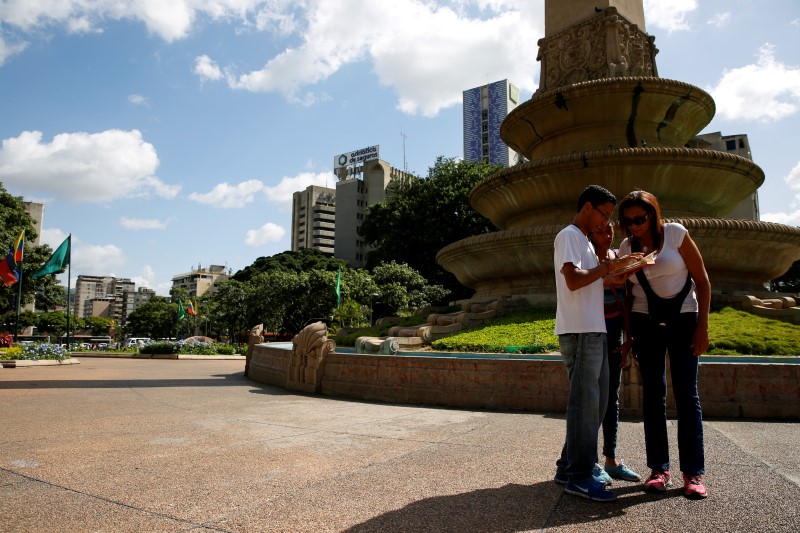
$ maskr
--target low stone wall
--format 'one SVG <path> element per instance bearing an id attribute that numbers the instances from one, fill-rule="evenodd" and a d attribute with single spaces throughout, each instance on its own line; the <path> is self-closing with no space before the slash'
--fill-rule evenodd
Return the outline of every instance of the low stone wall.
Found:
<path id="1" fill-rule="evenodd" d="M 473 409 L 525 410 L 539 412 L 565 413 L 569 386 L 564 368 L 559 357 L 540 360 L 520 359 L 481 359 L 353 354 L 333 352 L 327 355 L 320 390 L 323 395 L 393 403 L 433 405 Z M 800 364 L 730 363 L 706 362 L 700 365 L 699 384 L 704 416 L 712 417 L 800 419 Z M 258 382 L 285 387 L 291 351 L 287 346 L 256 345 L 250 364 L 250 377 Z M 641 415 L 641 385 L 636 367 L 632 366 L 623 372 L 621 395 L 621 409 L 624 414 Z M 674 402 L 669 392 L 667 409 L 674 415 Z"/>

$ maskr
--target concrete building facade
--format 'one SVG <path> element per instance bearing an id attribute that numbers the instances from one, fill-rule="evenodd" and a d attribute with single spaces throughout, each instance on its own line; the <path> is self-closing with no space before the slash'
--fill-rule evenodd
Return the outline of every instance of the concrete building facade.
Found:
<path id="1" fill-rule="evenodd" d="M 311 185 L 303 191 L 293 192 L 291 251 L 298 251 L 306 249 L 313 249 L 329 255 L 334 255 L 335 241 L 336 201 L 336 189 Z"/>
<path id="2" fill-rule="evenodd" d="M 370 206 L 386 199 L 388 186 L 392 181 L 412 177 L 408 173 L 393 167 L 386 161 L 378 159 L 366 162 L 354 168 L 338 168 L 339 180 L 336 185 L 335 247 L 334 248 L 334 257 L 346 260 L 354 267 L 364 267 L 369 249 L 358 233 L 367 211 Z"/>
<path id="3" fill-rule="evenodd" d="M 126 293 L 135 292 L 135 284 L 132 280 L 125 278 L 117 278 L 110 276 L 79 275 L 76 282 L 73 312 L 77 318 L 83 318 L 91 316 L 104 316 L 112 319 L 118 324 L 124 324 L 128 314 L 135 309 L 127 304 Z"/>
<path id="4" fill-rule="evenodd" d="M 507 167 L 514 165 L 518 162 L 518 155 L 504 143 L 500 136 L 500 126 L 506 117 L 519 104 L 519 89 L 507 80 L 501 80 L 490 84 L 463 91 L 462 99 L 463 105 L 463 128 L 464 158 L 467 162 L 482 161 Z"/>
<path id="5" fill-rule="evenodd" d="M 190 272 L 177 275 L 172 278 L 172 288 L 183 288 L 187 290 L 190 298 L 202 296 L 210 291 L 213 292 L 214 284 L 218 281 L 223 281 L 229 279 L 230 275 L 229 271 L 226 271 L 226 267 L 219 265 L 211 265 L 205 269 L 200 265 Z"/>
<path id="6" fill-rule="evenodd" d="M 24 208 L 26 212 L 32 219 L 34 228 L 37 234 L 36 238 L 31 240 L 26 234 L 26 238 L 32 245 L 39 246 L 41 243 L 41 236 L 43 225 L 44 210 L 45 206 L 41 203 L 31 202 L 24 202 Z"/>

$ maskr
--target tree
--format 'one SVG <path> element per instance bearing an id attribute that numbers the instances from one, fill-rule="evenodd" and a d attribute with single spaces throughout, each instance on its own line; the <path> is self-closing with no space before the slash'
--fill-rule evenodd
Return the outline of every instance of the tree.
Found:
<path id="1" fill-rule="evenodd" d="M 47 309 L 52 309 L 52 296 L 59 282 L 55 276 L 50 275 L 34 280 L 30 276 L 44 264 L 54 251 L 47 245 L 36 246 L 32 244 L 37 236 L 31 217 L 27 214 L 22 198 L 9 194 L 0 181 L 0 259 L 4 258 L 9 249 L 24 228 L 26 242 L 24 248 L 24 256 L 22 264 L 22 306 L 39 300 L 36 295 L 40 293 L 44 295 L 45 299 L 42 303 L 47 305 Z M 8 287 L 0 282 L 0 313 L 16 309 L 19 287 L 18 283 Z"/>
<path id="2" fill-rule="evenodd" d="M 48 334 L 56 336 L 60 336 L 66 332 L 66 313 L 59 311 L 44 312 L 40 315 L 38 329 L 41 334 Z"/>
<path id="3" fill-rule="evenodd" d="M 230 336 L 231 342 L 235 342 L 238 336 L 255 324 L 248 325 L 247 314 L 248 285 L 233 279 L 229 279 L 215 284 L 216 292 L 210 297 L 205 305 L 205 313 L 220 332 Z"/>
<path id="4" fill-rule="evenodd" d="M 400 264 L 393 261 L 376 266 L 373 270 L 373 278 L 378 287 L 378 298 L 381 314 L 407 314 L 417 309 L 441 302 L 449 295 L 449 291 L 440 285 L 429 285 L 426 279 L 418 272 L 406 264 Z"/>
<path id="5" fill-rule="evenodd" d="M 800 293 L 800 261 L 795 261 L 788 271 L 780 277 L 773 280 L 769 283 L 770 291 L 777 292 Z"/>
<path id="6" fill-rule="evenodd" d="M 406 264 L 417 271 L 431 283 L 441 285 L 453 293 L 455 298 L 465 298 L 471 295 L 471 290 L 459 284 L 454 276 L 440 267 L 435 261 L 436 253 L 445 246 L 470 236 L 489 232 L 495 229 L 491 222 L 472 208 L 469 203 L 469 194 L 476 184 L 503 167 L 480 162 L 460 162 L 453 159 L 439 157 L 426 178 L 399 182 L 391 188 L 389 197 L 383 202 L 369 207 L 359 233 L 366 243 L 375 248 L 368 253 L 367 268 L 371 269 L 382 263 L 393 261 Z"/>
<path id="7" fill-rule="evenodd" d="M 129 314 L 125 330 L 128 335 L 156 338 L 169 338 L 175 335 L 178 320 L 177 305 L 168 302 L 166 298 L 159 296 L 153 296 L 145 303 Z"/>
<path id="8" fill-rule="evenodd" d="M 260 273 L 275 270 L 284 270 L 294 272 L 306 272 L 311 270 L 336 271 L 347 266 L 347 261 L 335 258 L 313 249 L 306 249 L 299 251 L 286 251 L 270 257 L 261 257 L 255 260 L 253 264 L 237 272 L 231 278 L 242 282 L 250 280 Z"/>
<path id="9" fill-rule="evenodd" d="M 100 336 L 109 335 L 113 322 L 112 318 L 96 316 L 83 317 L 84 328 L 89 331 L 92 336 Z"/>

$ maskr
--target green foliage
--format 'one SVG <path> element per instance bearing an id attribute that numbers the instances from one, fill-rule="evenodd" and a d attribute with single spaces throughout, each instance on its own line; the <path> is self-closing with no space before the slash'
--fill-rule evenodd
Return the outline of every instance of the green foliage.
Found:
<path id="1" fill-rule="evenodd" d="M 254 263 L 235 273 L 232 278 L 241 282 L 249 281 L 259 274 L 275 270 L 288 271 L 298 273 L 313 270 L 320 270 L 334 272 L 347 266 L 347 261 L 331 257 L 317 250 L 307 249 L 299 251 L 286 251 L 270 257 L 261 257 L 255 260 Z"/>
<path id="2" fill-rule="evenodd" d="M 22 306 L 31 303 L 36 299 L 37 303 L 42 303 L 41 309 L 52 309 L 55 305 L 55 294 L 59 292 L 57 276 L 50 275 L 34 280 L 30 276 L 44 264 L 53 251 L 48 245 L 33 246 L 37 234 L 32 219 L 25 211 L 23 199 L 9 194 L 0 181 L 0 258 L 4 257 L 20 233 L 24 228 L 25 234 L 24 259 L 22 263 Z M 0 283 L 0 313 L 4 313 L 15 309 L 18 296 L 19 285 L 15 284 L 8 287 Z M 41 294 L 41 300 L 36 294 Z M 62 296 L 64 289 L 60 289 Z"/>
<path id="3" fill-rule="evenodd" d="M 113 319 L 106 317 L 91 316 L 83 318 L 83 328 L 89 331 L 91 335 L 99 336 L 104 335 L 109 335 L 113 323 Z"/>
<path id="4" fill-rule="evenodd" d="M 169 303 L 166 298 L 159 296 L 154 296 L 148 301 L 129 314 L 125 330 L 128 335 L 136 337 L 165 338 L 173 337 L 176 331 L 178 320 L 177 304 Z"/>
<path id="5" fill-rule="evenodd" d="M 718 311 L 712 312 L 709 318 L 709 355 L 749 355 L 796 356 L 800 355 L 800 326 L 788 323 L 757 316 L 743 311 L 725 307 Z"/>
<path id="6" fill-rule="evenodd" d="M 532 308 L 508 315 L 479 326 L 433 342 L 432 346 L 435 350 L 454 352 L 522 353 L 537 353 L 558 351 L 558 339 L 554 334 L 555 308 Z M 727 307 L 712 312 L 709 317 L 709 331 L 710 343 L 707 355 L 749 355 L 800 356 L 800 326 L 761 317 Z M 386 336 L 389 329 L 376 327 L 357 331 L 336 337 L 337 345 L 352 347 L 359 336 Z M 425 323 L 425 317 L 409 317 L 418 319 L 418 324 Z"/>
<path id="7" fill-rule="evenodd" d="M 536 353 L 558 351 L 558 338 L 554 335 L 555 319 L 555 308 L 532 308 L 513 313 L 479 326 L 445 338 L 434 341 L 432 345 L 436 350 L 456 352 L 524 353 Z"/>
<path id="8" fill-rule="evenodd" d="M 7 360 L 30 360 L 34 361 L 41 360 L 62 360 L 70 358 L 70 354 L 66 349 L 56 344 L 40 343 L 32 343 L 11 347 L 0 353 L 0 359 Z"/>
<path id="9" fill-rule="evenodd" d="M 370 206 L 359 233 L 374 250 L 368 254 L 367 267 L 371 269 L 382 263 L 393 261 L 407 264 L 421 274 L 430 284 L 443 286 L 459 299 L 470 296 L 471 291 L 459 283 L 452 274 L 442 269 L 435 261 L 436 253 L 445 246 L 470 236 L 494 231 L 492 223 L 473 209 L 469 203 L 469 195 L 474 186 L 490 175 L 503 168 L 480 162 L 470 163 L 439 157 L 426 178 L 403 180 L 393 184 L 388 198 L 383 202 Z"/>
<path id="10" fill-rule="evenodd" d="M 247 348 L 242 348 L 230 344 L 222 343 L 205 343 L 180 341 L 174 342 L 165 342 L 159 341 L 146 345 L 138 351 L 143 354 L 180 354 L 203 355 L 236 355 L 245 353 Z"/>
<path id="11" fill-rule="evenodd" d="M 788 271 L 780 277 L 773 280 L 769 283 L 770 290 L 774 292 L 796 293 L 800 293 L 800 261 L 795 261 Z"/>
<path id="12" fill-rule="evenodd" d="M 374 267 L 372 272 L 374 281 L 378 287 L 378 294 L 375 298 L 379 312 L 378 316 L 393 316 L 409 314 L 415 310 L 443 302 L 451 292 L 440 285 L 429 285 L 426 279 L 418 272 L 407 264 L 391 261 Z"/>

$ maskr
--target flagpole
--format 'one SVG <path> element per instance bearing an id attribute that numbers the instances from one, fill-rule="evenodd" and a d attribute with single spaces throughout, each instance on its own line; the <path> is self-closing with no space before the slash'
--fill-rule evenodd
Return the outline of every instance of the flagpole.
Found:
<path id="1" fill-rule="evenodd" d="M 69 234 L 68 238 L 70 242 L 68 246 L 68 280 L 66 300 L 67 300 L 67 312 L 66 335 L 66 348 L 69 352 L 70 348 L 70 307 L 71 273 L 71 234 Z"/>
<path id="2" fill-rule="evenodd" d="M 22 260 L 19 266 L 20 278 L 18 284 L 18 292 L 17 305 L 15 326 L 14 341 L 17 342 L 18 340 L 18 334 L 20 315 L 22 288 L 23 275 L 22 274 Z"/>

